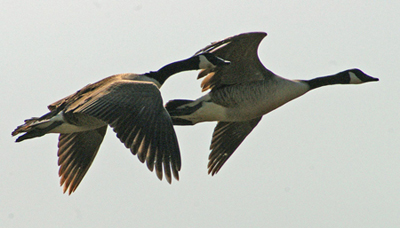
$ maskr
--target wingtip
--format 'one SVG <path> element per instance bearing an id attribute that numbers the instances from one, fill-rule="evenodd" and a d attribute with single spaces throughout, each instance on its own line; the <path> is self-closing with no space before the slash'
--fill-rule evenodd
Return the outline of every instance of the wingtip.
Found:
<path id="1" fill-rule="evenodd" d="M 16 128 L 14 131 L 12 131 L 11 135 L 14 136 L 18 134 L 19 133 Z"/>
<path id="2" fill-rule="evenodd" d="M 208 170 L 208 175 L 215 176 L 213 175 L 217 174 L 218 171 L 215 170 L 211 168 L 211 169 Z"/>
<path id="3" fill-rule="evenodd" d="M 169 184 L 171 185 L 172 181 L 172 180 L 171 176 L 166 175 L 165 179 L 166 179 Z"/>
<path id="4" fill-rule="evenodd" d="M 69 188 L 68 192 L 68 196 L 70 196 L 75 190 L 76 189 Z M 64 191 L 64 195 L 65 193 L 67 191 Z"/>
<path id="5" fill-rule="evenodd" d="M 65 185 L 61 184 L 59 185 L 63 188 L 62 192 L 63 190 L 63 194 L 66 194 L 67 190 L 68 192 L 68 187 Z M 71 194 L 69 191 L 69 196 Z"/>
<path id="6" fill-rule="evenodd" d="M 152 172 L 153 172 L 154 168 L 154 162 L 151 162 L 147 161 L 146 164 L 148 169 Z"/>
<path id="7" fill-rule="evenodd" d="M 156 168 L 156 175 L 160 181 L 162 181 L 163 175 L 162 171 L 161 171 Z"/>
<path id="8" fill-rule="evenodd" d="M 179 181 L 179 172 L 178 171 L 180 170 L 180 166 L 178 170 L 175 169 L 171 170 L 173 171 L 173 175 L 176 180 Z"/>
<path id="9" fill-rule="evenodd" d="M 231 37 L 231 38 L 235 38 L 238 39 L 239 37 L 248 36 L 256 37 L 260 37 L 260 39 L 261 39 L 267 36 L 267 33 L 262 31 L 258 31 L 254 32 L 247 32 L 238 34 Z"/>
<path id="10" fill-rule="evenodd" d="M 25 134 L 20 136 L 14 141 L 16 142 L 20 142 L 26 139 L 29 139 L 29 137 L 28 133 Z"/>

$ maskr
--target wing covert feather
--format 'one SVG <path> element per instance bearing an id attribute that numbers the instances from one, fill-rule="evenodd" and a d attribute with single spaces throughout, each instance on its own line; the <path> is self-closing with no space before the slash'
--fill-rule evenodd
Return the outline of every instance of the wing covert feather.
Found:
<path id="1" fill-rule="evenodd" d="M 142 163 L 146 162 L 148 167 L 152 171 L 155 166 L 157 176 L 162 180 L 162 168 L 164 165 L 164 173 L 168 182 L 171 182 L 170 170 L 172 167 L 172 172 L 177 180 L 179 179 L 178 172 L 181 167 L 181 161 L 179 148 L 177 138 L 169 114 L 164 108 L 162 98 L 159 89 L 152 83 L 122 80 L 111 83 L 99 92 L 83 102 L 76 106 L 70 106 L 67 112 L 80 113 L 92 116 L 102 120 L 110 125 L 117 134 L 117 136 L 126 147 L 130 149 L 133 154 L 137 156 Z"/>
<path id="2" fill-rule="evenodd" d="M 217 88 L 221 86 L 236 84 L 243 82 L 262 80 L 266 80 L 266 75 L 273 75 L 273 73 L 267 70 L 260 61 L 257 53 L 258 47 L 262 40 L 267 34 L 263 32 L 254 32 L 252 33 L 245 33 L 230 37 L 220 41 L 213 43 L 197 52 L 196 54 L 207 52 L 212 53 L 224 59 L 228 60 L 232 63 L 227 66 L 218 67 L 212 70 L 208 69 L 200 71 L 198 78 L 205 77 L 202 82 L 201 86 L 203 91 L 210 89 Z"/>

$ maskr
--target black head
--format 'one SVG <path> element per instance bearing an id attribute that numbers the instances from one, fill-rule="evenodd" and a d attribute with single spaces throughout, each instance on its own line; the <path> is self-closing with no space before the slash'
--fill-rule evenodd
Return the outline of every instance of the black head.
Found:
<path id="1" fill-rule="evenodd" d="M 213 69 L 220 66 L 230 64 L 230 62 L 218 57 L 211 53 L 202 53 L 180 61 L 173 62 L 164 66 L 157 71 L 153 72 L 146 73 L 145 75 L 158 81 L 161 86 L 168 78 L 174 74 L 184 71 L 203 69 Z"/>
<path id="2" fill-rule="evenodd" d="M 199 54 L 195 56 L 198 57 L 199 61 L 199 69 L 211 69 L 220 66 L 228 65 L 231 63 L 211 53 L 201 53 L 203 54 Z"/>
<path id="3" fill-rule="evenodd" d="M 351 69 L 343 72 L 341 73 L 347 73 L 350 79 L 349 85 L 350 84 L 357 84 L 374 81 L 379 81 L 379 79 L 377 78 L 375 78 L 366 74 L 362 71 L 358 69 Z"/>

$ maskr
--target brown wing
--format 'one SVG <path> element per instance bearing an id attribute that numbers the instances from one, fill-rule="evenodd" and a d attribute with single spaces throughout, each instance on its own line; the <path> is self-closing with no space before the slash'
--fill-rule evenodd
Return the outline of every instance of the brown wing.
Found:
<path id="1" fill-rule="evenodd" d="M 181 161 L 179 148 L 177 138 L 169 115 L 163 106 L 162 98 L 159 89 L 152 83 L 138 82 L 126 80 L 122 80 L 108 84 L 103 88 L 96 91 L 89 98 L 85 98 L 84 102 L 77 102 L 77 105 L 71 104 L 65 114 L 74 113 L 80 113 L 92 116 L 107 122 L 117 134 L 117 136 L 132 153 L 137 156 L 142 163 L 146 162 L 147 166 L 152 172 L 155 166 L 157 177 L 161 180 L 164 172 L 167 182 L 171 183 L 171 169 L 175 178 L 179 179 L 178 171 L 181 169 Z"/>
<path id="2" fill-rule="evenodd" d="M 257 52 L 259 44 L 267 34 L 263 32 L 254 32 L 252 33 L 245 33 L 230 37 L 212 44 L 197 52 L 196 54 L 207 52 L 215 54 L 215 55 L 231 62 L 230 65 L 221 67 L 211 70 L 202 70 L 199 74 L 198 78 L 205 77 L 201 85 L 203 91 L 217 87 L 251 81 L 264 80 L 269 76 L 275 75 L 265 68 L 259 60 Z"/>
<path id="3" fill-rule="evenodd" d="M 229 158 L 243 141 L 259 122 L 261 119 L 261 117 L 247 121 L 239 122 L 218 122 L 213 134 L 212 141 L 210 148 L 212 150 L 209 156 L 208 173 L 214 175 L 220 170 L 223 165 Z"/>
<path id="4" fill-rule="evenodd" d="M 114 80 L 117 80 L 120 75 L 113 75 L 108 77 L 107 77 L 97 82 L 89 84 L 84 87 L 76 92 L 53 103 L 47 106 L 50 111 L 52 111 L 56 109 L 62 109 L 66 106 L 80 99 L 87 97 L 88 95 L 90 96 L 92 91 L 97 89 L 102 86 L 107 84 Z"/>
<path id="5" fill-rule="evenodd" d="M 60 184 L 64 186 L 64 194 L 67 190 L 70 194 L 76 190 L 92 163 L 98 151 L 106 132 L 107 126 L 97 129 L 89 131 L 66 134 L 60 134 L 58 146 L 59 147 L 58 154 L 59 159 L 58 164 L 60 167 L 59 172 L 60 180 Z"/>

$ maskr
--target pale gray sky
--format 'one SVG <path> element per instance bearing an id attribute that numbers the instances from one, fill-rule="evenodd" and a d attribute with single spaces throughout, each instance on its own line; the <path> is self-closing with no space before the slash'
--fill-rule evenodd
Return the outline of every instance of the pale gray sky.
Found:
<path id="1" fill-rule="evenodd" d="M 400 227 L 400 126 L 399 122 L 400 72 L 400 2 L 394 0 L 382 1 L 360 0 L 322 1 L 316 0 L 294 1 L 281 0 L 257 1 L 174 1 L 170 0 L 128 1 L 1 1 L 0 24 L 1 125 L 0 184 L 0 227 L 268 227 Z M 188 57 L 210 43 L 236 34 L 251 31 L 264 31 L 269 34 L 260 45 L 259 54 L 264 65 L 277 74 L 290 79 L 308 79 L 356 67 L 373 76 L 380 78 L 379 82 L 360 85 L 326 87 L 313 91 L 267 115 L 238 149 L 215 177 L 207 175 L 208 148 L 215 123 L 205 123 L 190 127 L 176 127 L 183 160 L 180 181 L 170 185 L 165 181 L 161 182 L 123 146 L 110 128 L 92 166 L 75 193 L 70 196 L 63 194 L 59 184 L 57 160 L 57 135 L 50 135 L 16 144 L 9 133 L 26 118 L 45 114 L 47 105 L 91 83 L 113 74 L 128 72 L 141 73 L 157 69 L 170 62 Z M 176 75 L 167 81 L 162 90 L 165 102 L 175 98 L 196 98 L 201 95 L 197 73 L 193 71 Z"/>

